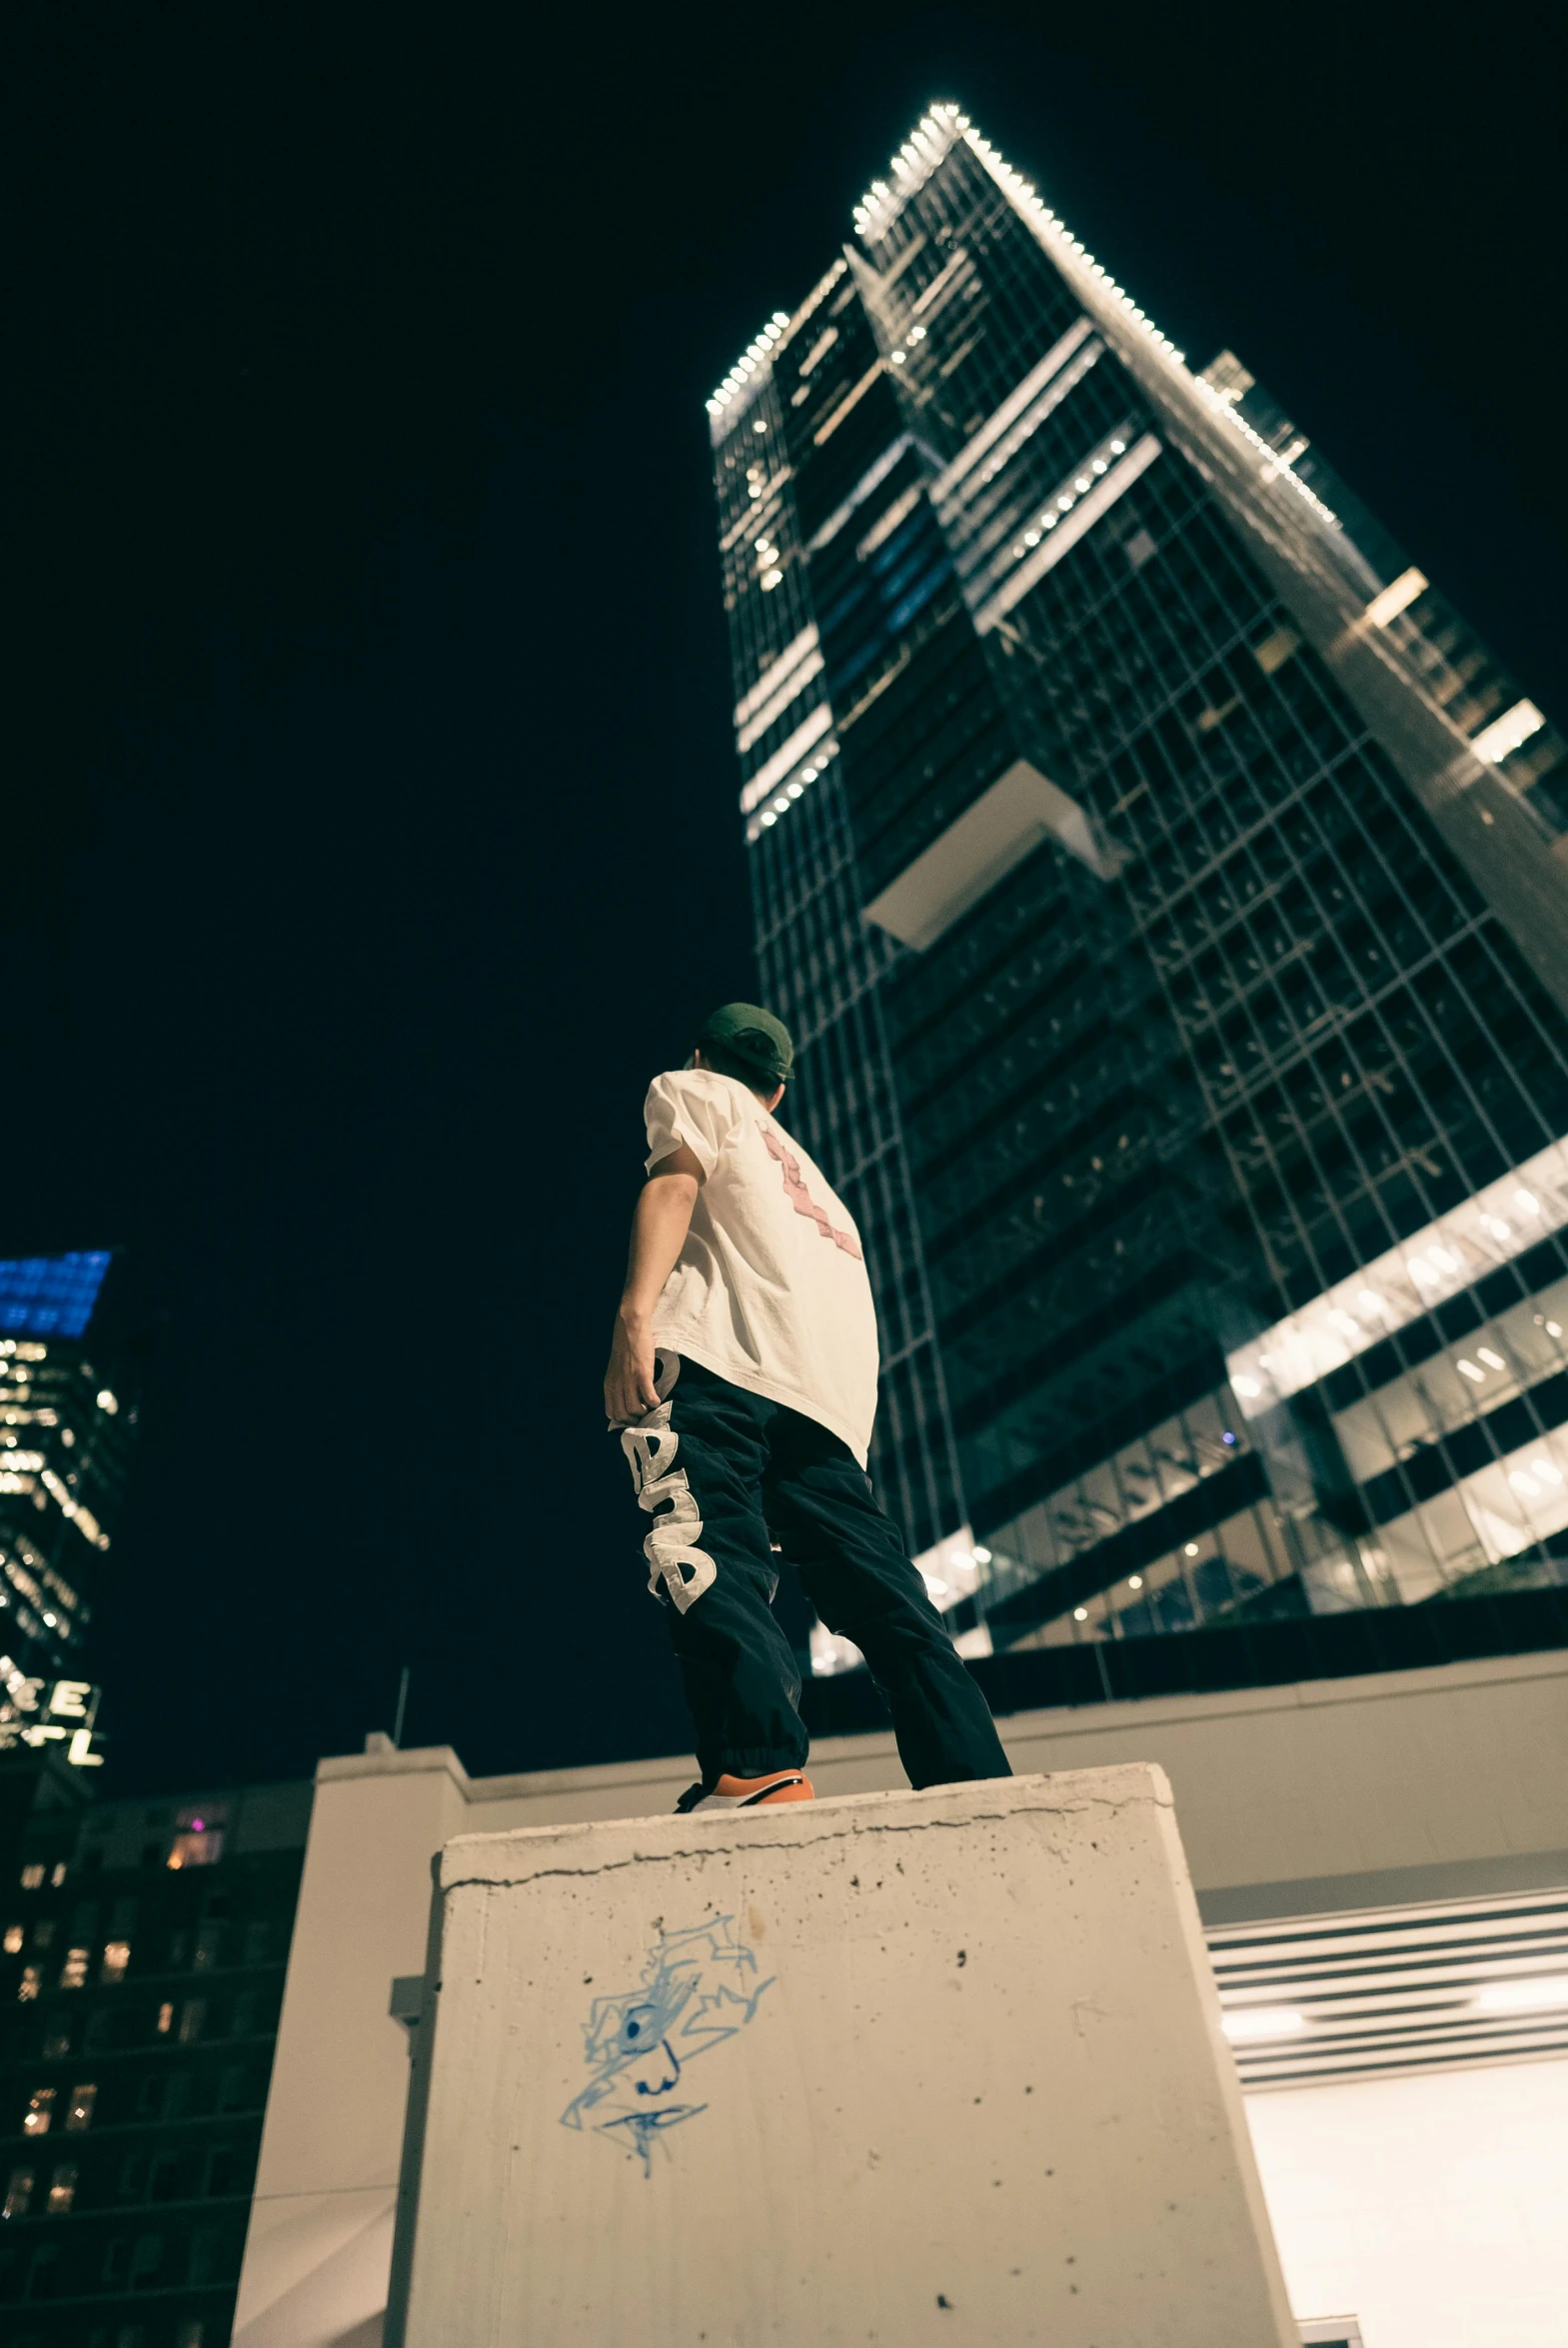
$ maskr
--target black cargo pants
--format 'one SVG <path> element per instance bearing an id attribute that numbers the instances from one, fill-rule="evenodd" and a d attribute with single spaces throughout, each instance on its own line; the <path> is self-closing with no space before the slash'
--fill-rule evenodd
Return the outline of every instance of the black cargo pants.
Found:
<path id="1" fill-rule="evenodd" d="M 694 1722 L 698 1763 L 709 1785 L 724 1771 L 749 1777 L 804 1762 L 809 1742 L 797 1708 L 800 1685 L 793 1651 L 771 1610 L 778 1577 L 771 1533 L 828 1627 L 860 1648 L 892 1714 L 899 1755 L 913 1786 L 1011 1774 L 988 1710 L 865 1474 L 843 1442 L 811 1418 L 725 1381 L 693 1359 L 661 1350 L 658 1359 L 659 1406 L 620 1432 L 643 1507 L 655 1520 L 645 1542 L 652 1590 L 664 1600 Z"/>

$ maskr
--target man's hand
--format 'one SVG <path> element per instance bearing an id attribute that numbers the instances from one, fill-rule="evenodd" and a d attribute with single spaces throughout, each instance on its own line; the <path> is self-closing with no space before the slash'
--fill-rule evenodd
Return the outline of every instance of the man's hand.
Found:
<path id="1" fill-rule="evenodd" d="M 634 1218 L 626 1284 L 618 1312 L 603 1394 L 608 1419 L 617 1424 L 631 1422 L 656 1407 L 654 1313 L 659 1297 L 683 1249 L 703 1175 L 702 1164 L 684 1143 L 654 1167 L 642 1192 Z"/>
<path id="2" fill-rule="evenodd" d="M 651 1320 L 629 1316 L 623 1308 L 617 1316 L 609 1365 L 604 1379 L 604 1399 L 607 1418 L 614 1423 L 626 1423 L 639 1418 L 657 1405 L 654 1335 Z"/>

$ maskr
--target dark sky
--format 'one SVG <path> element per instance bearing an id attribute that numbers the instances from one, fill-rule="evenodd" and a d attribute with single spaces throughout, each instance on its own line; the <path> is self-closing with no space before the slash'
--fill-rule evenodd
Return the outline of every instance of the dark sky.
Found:
<path id="1" fill-rule="evenodd" d="M 849 230 L 849 207 L 932 97 L 955 97 L 1198 364 L 1230 343 L 1556 717 L 1563 721 L 1562 103 L 1546 59 L 1555 11 L 1498 0 L 1460 20 L 1389 6 L 675 10 L 510 9 L 28 8 L 13 23 L 5 103 L 8 514 L 3 860 L 9 1114 L 0 1174 L 0 1250 L 117 1243 L 120 1318 L 151 1333 L 136 1490 L 111 1556 L 96 1626 L 114 1792 L 298 1773 L 390 1721 L 400 1664 L 414 1665 L 408 1739 L 451 1742 L 478 1772 L 682 1748 L 683 1718 L 638 1551 L 640 1525 L 596 1396 L 639 1169 L 641 1092 L 716 1000 L 754 991 L 702 400 L 772 310 L 797 302 Z"/>

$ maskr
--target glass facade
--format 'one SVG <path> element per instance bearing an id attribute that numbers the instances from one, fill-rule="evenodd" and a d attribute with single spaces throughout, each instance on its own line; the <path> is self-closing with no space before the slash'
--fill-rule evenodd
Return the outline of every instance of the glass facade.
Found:
<path id="1" fill-rule="evenodd" d="M 876 1289 L 886 1367 L 873 1470 L 972 1650 L 1131 1637 L 1204 1625 L 1395 1605 L 1568 1581 L 1568 773 L 1558 735 L 1229 352 L 1197 373 L 964 117 L 936 107 L 855 213 L 855 239 L 792 315 L 777 314 L 709 402 L 761 982 L 803 1048 L 790 1115 L 858 1216 Z"/>
<path id="2" fill-rule="evenodd" d="M 64 1738 L 78 1760 L 86 1757 L 91 1704 L 56 1719 L 50 1682 L 75 1690 L 95 1579 L 109 1550 L 136 1422 L 135 1403 L 104 1370 L 102 1348 L 87 1336 L 110 1256 L 97 1252 L 0 1261 L 0 1748 Z"/>
<path id="3" fill-rule="evenodd" d="M 0 2330 L 12 2348 L 225 2348 L 231 2329 L 311 1804 L 309 1783 L 231 1789 L 165 1800 L 83 1804 L 86 1781 L 51 1752 L 0 1758 Z"/>

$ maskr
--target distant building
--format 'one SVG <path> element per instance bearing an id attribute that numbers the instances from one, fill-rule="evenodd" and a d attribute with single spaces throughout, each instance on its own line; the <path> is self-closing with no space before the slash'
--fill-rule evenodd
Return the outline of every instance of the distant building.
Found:
<path id="1" fill-rule="evenodd" d="M 64 1740 L 80 1761 L 88 1755 L 92 1719 L 80 1656 L 96 1580 L 112 1542 L 136 1419 L 135 1398 L 122 1391 L 98 1342 L 87 1335 L 111 1257 L 105 1250 L 0 1261 L 0 1748 Z M 80 1692 L 66 1695 L 66 1711 L 51 1712 L 49 1692 L 60 1680 Z"/>
<path id="2" fill-rule="evenodd" d="M 207 1792 L 164 1799 L 87 1803 L 91 1783 L 48 1746 L 0 1757 L 0 2328 L 9 2348 L 224 2348 L 229 2338 L 312 1798 L 308 1782 Z"/>
<path id="3" fill-rule="evenodd" d="M 1143 1640 L 1152 1633 L 1536 1590 L 1566 1578 L 1568 1507 L 1568 771 L 1559 735 L 1228 352 L 1198 373 L 962 114 L 929 113 L 855 214 L 855 236 L 791 312 L 778 311 L 709 402 L 761 984 L 803 1048 L 788 1115 L 858 1215 L 877 1292 L 885 1364 L 874 1471 L 969 1651 Z"/>

